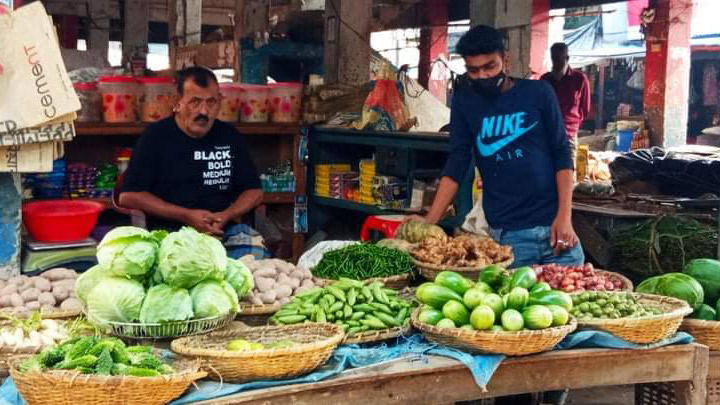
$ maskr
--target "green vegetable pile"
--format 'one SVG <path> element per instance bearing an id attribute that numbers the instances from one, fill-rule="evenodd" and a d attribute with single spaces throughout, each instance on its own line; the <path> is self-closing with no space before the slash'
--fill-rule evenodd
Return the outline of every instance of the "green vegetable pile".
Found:
<path id="1" fill-rule="evenodd" d="M 608 319 L 635 318 L 652 315 L 658 315 L 664 313 L 660 307 L 644 306 L 638 303 L 631 293 L 597 292 L 584 292 L 580 294 L 573 295 L 572 299 L 574 306 L 570 313 L 580 321 L 598 319 Z"/>
<path id="2" fill-rule="evenodd" d="M 616 231 L 611 237 L 614 260 L 613 267 L 614 271 L 635 276 L 636 281 L 656 275 L 679 271 L 691 260 L 699 258 L 713 257 L 717 254 L 718 238 L 717 227 L 709 226 L 687 217 L 668 215 L 646 221 L 634 226 Z"/>
<path id="3" fill-rule="evenodd" d="M 46 349 L 34 356 L 23 360 L 20 365 L 20 371 L 24 372 L 54 370 L 70 370 L 85 374 L 145 377 L 154 377 L 175 372 L 173 368 L 156 357 L 149 346 L 127 346 L 120 340 L 116 338 L 100 338 L 93 336 L 91 337 L 80 337 L 69 339 L 58 345 Z"/>
<path id="4" fill-rule="evenodd" d="M 337 280 L 343 277 L 358 280 L 364 280 L 369 278 L 386 277 L 408 273 L 412 270 L 413 265 L 411 257 L 406 252 L 371 244 L 356 244 L 325 253 L 320 262 L 311 270 L 314 276 L 322 278 Z"/>
<path id="5" fill-rule="evenodd" d="M 384 287 L 382 283 L 376 282 L 368 284 L 355 280 L 343 278 L 323 288 L 317 287 L 303 292 L 273 315 L 271 322 L 278 324 L 293 324 L 305 322 L 335 323 L 343 327 L 348 335 L 353 335 L 370 330 L 381 330 L 405 325 L 408 321 L 414 304 L 398 296 L 398 292 Z"/>
<path id="6" fill-rule="evenodd" d="M 254 287 L 253 273 L 241 262 L 228 258 L 222 243 L 215 238 L 202 234 L 188 227 L 169 234 L 162 232 L 151 232 L 135 227 L 118 227 L 109 232 L 98 245 L 97 256 L 99 264 L 79 276 L 75 286 L 78 297 L 87 309 L 88 318 L 95 323 L 120 322 L 127 323 L 139 321 L 146 324 L 152 324 L 226 315 L 239 309 L 239 300 Z"/>
<path id="7" fill-rule="evenodd" d="M 524 329 L 537 330 L 566 325 L 570 319 L 569 312 L 573 307 L 572 299 L 564 292 L 551 290 L 550 285 L 544 282 L 538 283 L 535 271 L 529 267 L 517 268 L 511 277 L 500 266 L 490 266 L 481 272 L 479 281 L 475 282 L 455 272 L 445 271 L 438 274 L 433 283 L 424 283 L 416 290 L 416 298 L 424 305 L 418 316 L 419 322 L 433 325 L 440 328 L 459 328 L 473 330 L 516 331 Z"/>

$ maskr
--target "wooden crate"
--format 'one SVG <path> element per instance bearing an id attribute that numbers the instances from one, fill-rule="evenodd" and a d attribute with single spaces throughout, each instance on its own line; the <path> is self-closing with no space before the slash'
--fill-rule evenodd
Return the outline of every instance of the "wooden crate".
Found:
<path id="1" fill-rule="evenodd" d="M 676 405 L 677 402 L 674 383 L 650 383 L 648 384 L 637 384 L 635 390 L 635 405 Z M 707 405 L 720 405 L 720 352 L 710 352 L 710 358 L 709 373 L 707 385 Z"/>

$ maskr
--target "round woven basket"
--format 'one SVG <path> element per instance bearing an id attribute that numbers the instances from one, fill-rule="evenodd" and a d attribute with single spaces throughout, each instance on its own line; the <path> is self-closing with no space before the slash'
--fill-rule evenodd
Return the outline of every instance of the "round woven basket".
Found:
<path id="1" fill-rule="evenodd" d="M 607 319 L 587 320 L 578 321 L 578 328 L 603 330 L 630 342 L 641 344 L 647 344 L 656 342 L 669 337 L 675 334 L 682 322 L 684 317 L 692 313 L 692 308 L 684 301 L 675 298 L 641 293 L 631 293 L 639 304 L 646 306 L 659 307 L 663 310 L 663 314 L 634 318 Z M 626 293 L 616 293 L 608 292 L 608 294 L 628 294 Z"/>
<path id="2" fill-rule="evenodd" d="M 51 309 L 41 309 L 42 319 L 66 319 L 78 317 L 82 314 L 82 310 L 66 310 L 58 308 Z M 3 308 L 5 309 L 0 309 L 0 316 L 11 316 L 19 318 L 27 318 L 32 312 L 22 310 L 7 308 Z"/>
<path id="3" fill-rule="evenodd" d="M 433 264 L 422 262 L 414 258 L 413 259 L 413 263 L 418 270 L 419 274 L 429 281 L 433 281 L 438 274 L 443 271 L 453 271 L 473 280 L 477 280 L 484 267 L 459 267 Z M 514 257 L 512 254 L 509 260 L 493 264 L 505 268 L 509 267 L 514 262 Z"/>
<path id="4" fill-rule="evenodd" d="M 205 371 L 200 370 L 197 362 L 178 360 L 172 364 L 177 371 L 173 374 L 155 377 L 111 376 L 101 376 L 81 374 L 75 371 L 40 371 L 23 373 L 18 370 L 21 358 L 14 358 L 11 362 L 10 373 L 24 401 L 30 405 L 73 405 L 118 404 L 159 405 L 164 404 L 178 397 L 195 381 L 208 376 Z"/>
<path id="5" fill-rule="evenodd" d="M 594 272 L 599 275 L 605 275 L 615 277 L 619 279 L 622 283 L 622 287 L 620 291 L 630 292 L 634 292 L 634 286 L 631 280 L 619 273 L 598 269 L 594 269 Z M 582 292 L 573 292 L 572 294 L 579 294 Z M 589 291 L 591 290 L 586 290 Z"/>
<path id="6" fill-rule="evenodd" d="M 412 325 L 411 322 L 407 322 L 402 326 L 380 330 L 367 331 L 357 334 L 346 336 L 342 343 L 345 344 L 350 344 L 373 343 L 393 339 L 401 336 L 405 336 L 409 335 L 412 329 Z"/>
<path id="7" fill-rule="evenodd" d="M 552 349 L 577 327 L 577 322 L 573 317 L 567 325 L 540 330 L 524 330 L 516 332 L 498 331 L 487 331 L 467 330 L 459 328 L 438 328 L 432 325 L 419 322 L 418 318 L 420 307 L 412 315 L 412 322 L 415 328 L 419 329 L 427 339 L 447 346 L 456 348 L 473 353 L 485 353 L 502 354 L 510 356 L 520 356 L 548 351 Z"/>
<path id="8" fill-rule="evenodd" d="M 692 335 L 695 341 L 709 347 L 711 351 L 720 351 L 720 321 L 711 321 L 695 319 L 685 319 L 681 324 L 680 329 Z"/>
<path id="9" fill-rule="evenodd" d="M 240 304 L 240 310 L 235 318 L 251 326 L 262 326 L 267 325 L 269 318 L 283 306 L 278 303 L 258 305 L 242 302 Z"/>
<path id="10" fill-rule="evenodd" d="M 327 324 L 310 323 L 296 325 L 243 328 L 211 333 L 206 335 L 187 337 L 174 340 L 170 345 L 173 351 L 182 355 L 202 360 L 205 366 L 212 371 L 209 377 L 232 382 L 240 382 L 254 380 L 277 379 L 295 377 L 312 371 L 324 364 L 345 336 L 343 330 L 336 324 Z M 290 348 L 265 350 L 246 352 L 225 350 L 229 341 L 240 339 L 266 344 L 281 340 L 288 340 L 298 343 Z"/>
<path id="11" fill-rule="evenodd" d="M 371 283 L 377 281 L 382 282 L 385 287 L 395 289 L 402 289 L 409 286 L 411 278 L 411 273 L 402 274 L 381 278 L 371 278 L 360 281 L 367 283 Z M 327 279 L 321 278 L 315 278 L 316 284 L 320 286 L 325 286 L 334 282 L 338 280 Z"/>

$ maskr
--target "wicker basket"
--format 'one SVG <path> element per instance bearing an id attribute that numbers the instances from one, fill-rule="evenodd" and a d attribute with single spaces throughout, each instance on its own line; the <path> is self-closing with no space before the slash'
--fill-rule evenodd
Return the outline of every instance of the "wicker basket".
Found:
<path id="1" fill-rule="evenodd" d="M 368 331 L 353 335 L 346 336 L 342 343 L 345 344 L 352 344 L 373 343 L 393 339 L 401 336 L 405 336 L 409 335 L 412 329 L 412 325 L 409 321 L 402 326 L 380 330 L 376 330 Z"/>
<path id="2" fill-rule="evenodd" d="M 232 322 L 235 319 L 236 313 L 231 313 L 226 315 L 183 321 L 174 321 L 162 323 L 145 324 L 137 323 L 109 322 L 98 326 L 104 329 L 106 333 L 114 336 L 131 339 L 167 339 L 200 334 L 223 328 Z"/>
<path id="3" fill-rule="evenodd" d="M 619 279 L 622 283 L 622 287 L 620 291 L 629 292 L 634 292 L 634 286 L 631 280 L 619 273 L 598 269 L 594 269 L 594 272 L 599 275 L 603 275 L 615 277 Z M 574 292 L 570 294 L 579 294 L 583 292 Z M 591 291 L 590 289 L 586 291 Z"/>
<path id="4" fill-rule="evenodd" d="M 262 326 L 267 325 L 270 317 L 282 307 L 279 303 L 258 305 L 242 302 L 240 304 L 240 310 L 236 317 L 239 320 L 250 326 Z"/>
<path id="5" fill-rule="evenodd" d="M 367 283 L 371 283 L 377 281 L 382 282 L 385 287 L 395 289 L 402 289 L 409 286 L 411 278 L 411 273 L 402 274 L 381 278 L 371 278 L 360 281 Z M 326 286 L 338 280 L 327 279 L 321 278 L 315 278 L 316 285 L 321 286 Z"/>
<path id="6" fill-rule="evenodd" d="M 420 307 L 412 315 L 412 324 L 418 329 L 430 340 L 447 346 L 456 348 L 473 353 L 483 353 L 504 354 L 510 356 L 519 356 L 543 352 L 551 350 L 569 334 L 576 329 L 577 324 L 575 319 L 571 317 L 571 322 L 564 326 L 538 330 L 524 330 L 516 332 L 497 331 L 484 331 L 468 330 L 457 328 L 438 328 L 432 325 L 419 322 L 418 318 Z"/>
<path id="7" fill-rule="evenodd" d="M 52 309 L 41 309 L 42 319 L 68 319 L 77 317 L 82 314 L 82 310 L 66 310 L 58 308 Z M 27 318 L 32 312 L 21 310 L 15 309 L 5 308 L 0 310 L 0 316 L 10 316 L 20 318 Z"/>
<path id="8" fill-rule="evenodd" d="M 707 346 L 713 351 L 720 351 L 720 321 L 710 321 L 695 319 L 685 319 L 682 323 L 680 329 L 687 332 L 692 335 L 695 341 L 699 343 Z"/>
<path id="9" fill-rule="evenodd" d="M 484 267 L 480 268 L 476 267 L 458 267 L 443 265 L 439 265 L 422 262 L 414 258 L 413 259 L 413 263 L 418 270 L 419 274 L 429 281 L 433 281 L 438 274 L 443 271 L 451 271 L 456 272 L 472 280 L 477 280 Z M 509 267 L 514 261 L 514 257 L 512 254 L 509 260 L 493 264 L 505 268 Z"/>
<path id="10" fill-rule="evenodd" d="M 638 318 L 604 319 L 578 321 L 578 329 L 594 329 L 603 330 L 630 342 L 641 344 L 653 343 L 672 336 L 678 329 L 682 322 L 684 317 L 692 312 L 692 308 L 684 301 L 674 298 L 648 294 L 632 293 L 637 302 L 642 305 L 661 307 L 664 313 L 659 315 L 654 315 Z"/>
<path id="11" fill-rule="evenodd" d="M 178 371 L 174 374 L 156 377 L 106 376 L 84 375 L 74 371 L 53 371 L 21 373 L 18 368 L 21 359 L 15 357 L 11 362 L 10 373 L 24 401 L 30 405 L 71 405 L 120 404 L 157 405 L 164 404 L 180 396 L 194 381 L 208 376 L 205 371 L 200 370 L 197 362 L 179 360 L 173 363 L 173 367 Z"/>
<path id="12" fill-rule="evenodd" d="M 338 325 L 311 323 L 298 325 L 257 327 L 215 332 L 207 335 L 188 337 L 174 340 L 171 344 L 172 350 L 182 355 L 200 359 L 214 373 L 210 373 L 210 378 L 220 378 L 224 381 L 239 382 L 254 380 L 277 379 L 294 377 L 314 370 L 326 362 L 336 347 L 344 339 L 344 333 Z M 233 352 L 225 350 L 227 343 L 235 339 L 243 339 L 253 342 L 268 343 L 282 339 L 300 343 L 288 349 L 276 349 L 251 352 Z"/>
<path id="13" fill-rule="evenodd" d="M 676 396 L 675 384 L 671 383 L 648 383 L 646 384 L 637 384 L 635 387 L 635 405 L 674 405 L 678 404 Z M 720 405 L 720 379 L 709 379 L 707 381 L 707 405 Z"/>

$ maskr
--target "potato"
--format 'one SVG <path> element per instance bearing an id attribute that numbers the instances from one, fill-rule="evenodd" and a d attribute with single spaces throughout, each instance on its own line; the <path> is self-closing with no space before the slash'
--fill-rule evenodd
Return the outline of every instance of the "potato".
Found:
<path id="1" fill-rule="evenodd" d="M 43 292 L 38 296 L 38 300 L 40 304 L 47 305 L 51 305 L 55 306 L 56 304 L 56 300 L 53 294 L 49 292 Z"/>
<path id="2" fill-rule="evenodd" d="M 44 292 L 48 292 L 52 290 L 52 285 L 50 281 L 42 277 L 34 277 L 31 279 L 34 283 L 34 287 L 38 288 L 40 291 Z"/>
<path id="3" fill-rule="evenodd" d="M 2 308 L 11 307 L 12 305 L 10 298 L 10 295 L 2 295 L 4 296 L 0 296 L 0 308 Z"/>
<path id="4" fill-rule="evenodd" d="M 286 274 L 281 272 L 277 278 L 277 284 L 284 285 L 290 285 L 290 277 Z"/>
<path id="5" fill-rule="evenodd" d="M 299 279 L 295 278 L 291 278 L 289 279 L 290 285 L 294 290 L 294 288 L 298 288 L 301 284 L 301 282 Z"/>
<path id="6" fill-rule="evenodd" d="M 8 285 L 7 281 L 3 280 L 0 280 L 0 290 L 7 286 Z"/>
<path id="7" fill-rule="evenodd" d="M 275 290 L 269 290 L 259 295 L 260 298 L 264 304 L 272 304 L 276 302 L 277 295 Z"/>
<path id="8" fill-rule="evenodd" d="M 73 298 L 69 298 L 65 300 L 60 304 L 60 308 L 64 310 L 81 310 L 82 308 L 82 303 L 77 299 Z"/>
<path id="9" fill-rule="evenodd" d="M 18 285 L 16 284 L 9 284 L 1 290 L 0 291 L 0 296 L 8 296 L 14 293 L 18 292 Z"/>
<path id="10" fill-rule="evenodd" d="M 296 269 L 290 273 L 290 277 L 300 280 L 306 278 L 304 273 L 302 270 Z"/>
<path id="11" fill-rule="evenodd" d="M 77 273 L 73 270 L 65 268 L 53 268 L 55 269 L 48 270 L 42 273 L 41 276 L 51 281 L 57 281 L 69 279 L 73 279 L 77 278 Z"/>
<path id="12" fill-rule="evenodd" d="M 10 298 L 11 306 L 17 308 L 24 307 L 24 301 L 22 297 L 18 293 L 15 293 L 11 294 L 9 298 Z"/>
<path id="13" fill-rule="evenodd" d="M 62 287 L 59 287 L 52 290 L 52 294 L 54 297 L 56 302 L 61 302 L 70 297 L 70 292 L 66 289 Z"/>
<path id="14" fill-rule="evenodd" d="M 248 263 L 256 261 L 255 257 L 251 254 L 247 254 L 238 259 L 238 260 L 244 262 L 247 266 L 248 264 Z"/>
<path id="15" fill-rule="evenodd" d="M 58 288 L 64 288 L 70 291 L 74 291 L 75 285 L 75 280 L 73 279 L 64 279 L 66 280 L 61 280 L 52 282 L 52 285 L 53 289 Z"/>
<path id="16" fill-rule="evenodd" d="M 268 278 L 255 276 L 255 284 L 258 290 L 259 291 L 263 293 L 268 291 L 274 289 L 276 283 L 274 279 Z"/>
<path id="17" fill-rule="evenodd" d="M 26 309 L 31 311 L 40 309 L 41 305 L 40 302 L 36 301 L 31 301 L 24 304 Z"/>
<path id="18" fill-rule="evenodd" d="M 285 297 L 278 300 L 278 301 L 280 305 L 284 305 L 290 302 L 291 299 L 289 297 Z"/>
<path id="19" fill-rule="evenodd" d="M 308 279 L 310 278 L 303 280 L 301 284 L 301 287 L 311 288 L 315 286 L 315 284 L 312 279 Z"/>
<path id="20" fill-rule="evenodd" d="M 24 283 L 24 279 L 23 276 L 15 276 L 8 279 L 7 283 L 17 285 L 19 286 L 23 284 Z"/>
<path id="21" fill-rule="evenodd" d="M 23 301 L 31 301 L 38 300 L 38 298 L 41 292 L 39 289 L 33 287 L 28 289 L 21 292 L 20 295 L 22 297 Z"/>
<path id="22" fill-rule="evenodd" d="M 277 299 L 286 298 L 291 296 L 293 292 L 293 290 L 290 286 L 281 284 L 275 289 L 276 297 Z"/>
<path id="23" fill-rule="evenodd" d="M 304 268 L 306 269 L 302 269 L 300 270 L 304 272 L 305 278 L 312 278 L 313 276 L 312 272 L 308 269 Z"/>
<path id="24" fill-rule="evenodd" d="M 294 290 L 293 295 L 296 296 L 303 292 L 308 290 L 313 287 L 301 286 Z"/>
<path id="25" fill-rule="evenodd" d="M 296 267 L 291 263 L 282 261 L 282 263 L 277 265 L 277 267 L 281 268 L 284 272 L 289 274 L 290 273 L 294 272 L 296 269 Z"/>
<path id="26" fill-rule="evenodd" d="M 265 266 L 252 273 L 256 277 L 260 277 L 275 278 L 278 274 L 278 273 L 275 268 Z"/>
<path id="27" fill-rule="evenodd" d="M 263 303 L 263 302 L 259 295 L 256 295 L 251 298 L 251 303 L 255 305 L 262 305 Z"/>
<path id="28" fill-rule="evenodd" d="M 27 280 L 25 280 L 23 284 L 19 287 L 19 289 L 21 292 L 27 290 L 35 288 L 35 283 L 29 279 Z"/>

